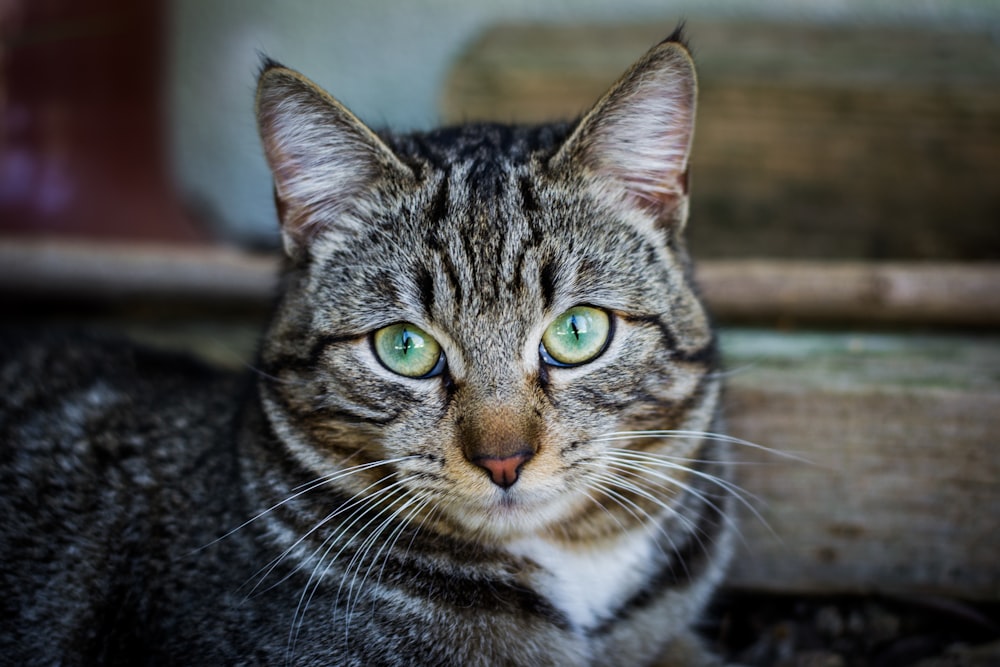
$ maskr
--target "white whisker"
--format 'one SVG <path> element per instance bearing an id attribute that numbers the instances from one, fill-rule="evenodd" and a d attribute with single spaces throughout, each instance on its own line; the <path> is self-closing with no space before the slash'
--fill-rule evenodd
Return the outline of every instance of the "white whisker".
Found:
<path id="1" fill-rule="evenodd" d="M 273 570 L 295 550 L 304 541 L 335 517 L 360 505 L 369 504 L 402 483 L 395 482 L 386 487 L 369 494 L 368 492 L 392 476 L 388 476 L 373 483 L 361 490 L 354 499 L 339 506 L 318 522 L 279 555 L 258 571 L 251 578 L 258 577 L 258 581 L 247 595 L 250 596 L 260 587 Z M 269 586 L 265 591 L 270 590 L 288 579 L 301 569 L 305 563 L 315 557 L 319 550 L 323 548 L 324 541 L 310 556 L 283 577 Z"/>
<path id="2" fill-rule="evenodd" d="M 322 581 L 343 552 L 353 544 L 361 532 L 365 530 L 383 514 L 387 508 L 383 507 L 372 517 L 356 530 L 352 530 L 364 517 L 377 508 L 387 499 L 406 493 L 401 487 L 402 483 L 397 481 L 377 494 L 354 501 L 354 506 L 361 505 L 360 509 L 353 512 L 343 524 L 338 532 L 326 537 L 310 558 L 312 560 L 319 551 L 323 550 L 322 555 L 318 558 L 309 578 L 304 587 L 293 615 L 292 627 L 289 638 L 288 651 L 292 655 L 308 609 Z M 329 554 L 340 543 L 340 550 L 330 559 Z M 347 533 L 352 533 L 346 541 L 341 542 Z"/>
<path id="3" fill-rule="evenodd" d="M 617 503 L 621 507 L 641 525 L 651 536 L 655 537 L 654 533 L 659 533 L 668 543 L 672 551 L 676 552 L 677 548 L 672 536 L 667 532 L 660 522 L 654 521 L 652 516 L 644 509 L 628 498 L 613 490 L 612 486 L 618 486 L 617 476 L 608 474 L 606 479 L 594 479 L 596 490 Z M 654 539 L 657 549 L 666 556 L 659 545 L 659 541 Z"/>
<path id="4" fill-rule="evenodd" d="M 675 487 L 693 496 L 714 510 L 724 521 L 729 526 L 742 537 L 738 526 L 725 510 L 705 494 L 694 487 L 675 478 L 657 471 L 652 471 L 638 463 L 611 459 L 612 463 L 611 468 L 625 472 L 640 474 L 646 480 L 651 477 Z M 697 527 L 688 519 L 683 523 L 693 532 L 697 532 Z M 686 519 L 684 515 L 675 509 L 670 509 L 676 517 Z M 676 466 L 680 471 L 685 469 L 681 466 Z M 658 484 L 659 488 L 664 488 L 664 484 Z M 633 484 L 636 489 L 638 485 Z M 730 491 L 730 495 L 735 495 Z"/>
<path id="5" fill-rule="evenodd" d="M 292 386 L 308 386 L 310 383 L 306 380 L 293 380 L 283 379 L 276 376 L 272 375 L 248 362 L 244 361 L 242 365 L 259 377 L 274 383 Z"/>
<path id="6" fill-rule="evenodd" d="M 380 583 L 385 564 L 393 548 L 401 533 L 409 523 L 414 514 L 426 506 L 430 493 L 424 492 L 409 499 L 392 513 L 374 532 L 366 541 L 370 545 L 363 551 L 366 559 L 372 547 L 381 538 L 384 531 L 394 520 L 398 519 L 401 513 L 412 507 L 405 517 L 399 520 L 386 539 L 381 540 L 381 545 L 372 557 L 368 561 L 368 566 L 358 587 L 358 595 L 353 595 L 356 580 L 361 568 L 364 564 L 363 559 L 359 560 L 354 576 L 348 589 L 348 594 L 345 606 L 346 612 L 345 637 L 349 631 L 353 611 L 360 598 L 360 590 L 363 589 L 376 563 L 382 558 L 382 568 L 376 581 Z M 349 564 L 347 571 L 351 569 Z M 385 552 L 385 558 L 382 557 Z M 352 596 L 354 600 L 352 605 Z"/>
<path id="7" fill-rule="evenodd" d="M 360 472 L 374 468 L 413 459 L 419 457 L 412 455 L 390 459 L 387 459 L 361 464 L 333 472 L 293 488 L 294 493 L 277 503 L 262 511 L 216 539 L 192 551 L 190 555 L 198 553 L 231 536 L 271 512 L 315 489 Z"/>
<path id="8" fill-rule="evenodd" d="M 368 532 L 355 552 L 345 567 L 345 576 L 341 578 L 334 607 L 339 607 L 339 602 L 342 590 L 347 581 L 347 575 L 353 571 L 354 575 L 348 587 L 346 607 L 349 608 L 353 590 L 359 571 L 368 555 L 384 531 L 393 521 L 401 511 L 409 507 L 415 501 L 409 491 L 403 487 L 401 496 L 406 499 L 401 507 L 395 508 L 391 506 L 385 507 L 360 530 L 366 530 L 381 517 L 385 516 L 381 523 L 372 530 Z"/>
<path id="9" fill-rule="evenodd" d="M 648 500 L 672 517 L 683 523 L 688 529 L 693 531 L 696 527 L 689 518 L 679 513 L 675 507 L 670 505 L 666 501 L 640 486 L 634 482 L 614 473 L 615 470 L 625 470 L 620 467 L 611 469 L 595 475 L 595 478 L 607 482 L 624 491 L 632 493 Z"/>
<path id="10" fill-rule="evenodd" d="M 810 465 L 816 465 L 814 462 L 793 453 L 780 450 L 739 438 L 724 434 L 704 431 L 674 430 L 644 430 L 642 431 L 634 431 L 612 432 L 593 438 L 591 442 L 611 442 L 635 439 L 651 438 L 680 439 L 684 440 L 693 439 L 707 440 L 735 445 L 761 451 L 777 457 L 783 458 Z"/>
<path id="11" fill-rule="evenodd" d="M 388 556 L 391 552 L 405 528 L 411 526 L 417 531 L 423 526 L 423 518 L 417 525 L 412 524 L 413 517 L 423 511 L 432 501 L 434 493 L 426 492 L 418 496 L 416 505 L 399 524 L 390 536 L 390 541 L 388 545 L 388 551 L 380 569 L 376 581 L 381 582 Z M 415 536 L 411 538 L 410 546 Z M 408 546 L 407 554 L 409 549 L 409 544 Z"/>
<path id="12" fill-rule="evenodd" d="M 588 489 L 584 489 L 583 493 L 586 498 L 591 501 L 607 514 L 609 518 L 617 524 L 623 534 L 628 530 L 609 509 L 595 497 L 588 493 L 589 488 Z M 603 493 L 604 489 L 603 485 L 595 485 L 594 491 L 595 490 Z"/>
<path id="13" fill-rule="evenodd" d="M 705 375 L 706 378 L 711 379 L 725 379 L 743 374 L 750 371 L 759 366 L 759 362 L 755 361 L 752 361 L 738 366 L 728 367 L 723 370 L 714 371 Z"/>
<path id="14" fill-rule="evenodd" d="M 633 463 L 647 463 L 659 467 L 683 472 L 706 480 L 742 500 L 750 499 L 756 502 L 763 503 L 761 498 L 737 485 L 729 480 L 688 466 L 682 465 L 674 461 L 662 458 L 658 455 L 650 452 L 640 452 L 627 449 L 609 448 L 608 454 L 612 455 L 612 459 L 617 456 Z M 727 465 L 728 461 L 714 461 L 720 465 Z"/>
<path id="15" fill-rule="evenodd" d="M 748 510 L 779 542 L 780 538 L 767 521 L 760 513 L 753 503 L 765 503 L 761 498 L 724 478 L 661 458 L 655 454 L 624 449 L 613 448 L 608 450 L 607 458 L 622 465 L 636 465 L 636 469 L 647 475 L 657 476 L 695 495 L 718 511 L 730 524 L 734 525 L 727 513 L 723 512 L 695 489 L 673 477 L 660 474 L 642 464 L 674 470 L 700 478 L 724 490 Z M 718 462 L 724 466 L 724 461 Z"/>

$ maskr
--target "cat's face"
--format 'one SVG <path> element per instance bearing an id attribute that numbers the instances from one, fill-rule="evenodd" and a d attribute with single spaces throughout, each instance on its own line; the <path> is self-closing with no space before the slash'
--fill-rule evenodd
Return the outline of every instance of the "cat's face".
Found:
<path id="1" fill-rule="evenodd" d="M 377 137 L 338 104 L 293 72 L 273 66 L 263 73 L 258 106 L 262 133 L 272 167 L 290 267 L 287 291 L 263 354 L 269 379 L 262 384 L 268 414 L 285 444 L 317 477 L 349 465 L 374 465 L 339 482 L 356 494 L 375 494 L 411 513 L 484 537 L 502 538 L 554 527 L 572 516 L 600 510 L 600 496 L 609 492 L 607 454 L 610 445 L 667 448 L 684 456 L 685 441 L 608 441 L 612 433 L 668 429 L 707 430 L 714 410 L 713 334 L 689 282 L 680 234 L 686 217 L 686 163 L 691 134 L 695 82 L 686 53 L 676 44 L 655 48 L 578 125 L 515 129 L 484 124 L 404 137 Z"/>

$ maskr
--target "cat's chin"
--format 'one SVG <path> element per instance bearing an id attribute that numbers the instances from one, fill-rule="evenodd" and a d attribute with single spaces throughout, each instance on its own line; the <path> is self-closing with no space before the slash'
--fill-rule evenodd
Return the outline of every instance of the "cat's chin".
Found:
<path id="1" fill-rule="evenodd" d="M 454 504 L 448 511 L 452 523 L 461 530 L 481 539 L 485 537 L 497 541 L 504 541 L 551 531 L 553 526 L 575 513 L 582 501 L 571 494 L 543 495 L 515 491 L 498 491 L 470 502 Z"/>

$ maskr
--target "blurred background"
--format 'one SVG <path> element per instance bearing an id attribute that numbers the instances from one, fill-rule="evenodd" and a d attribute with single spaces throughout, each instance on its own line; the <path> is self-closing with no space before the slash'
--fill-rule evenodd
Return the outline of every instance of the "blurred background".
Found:
<path id="1" fill-rule="evenodd" d="M 708 220 L 693 241 L 706 254 L 889 257 L 998 257 L 1000 208 L 996 188 L 982 186 L 1000 181 L 998 113 L 1000 4 L 994 0 L 615 0 L 429 0 L 417 3 L 400 0 L 144 0 L 2 0 L 0 18 L 0 233 L 189 241 L 212 240 L 273 247 L 277 237 L 268 175 L 257 141 L 252 113 L 254 78 L 263 53 L 309 75 L 372 125 L 415 130 L 488 113 L 501 120 L 521 119 L 519 108 L 567 99 L 547 115 L 578 114 L 618 72 L 684 18 L 701 65 L 704 91 L 693 171 L 699 186 L 695 217 Z M 942 241 L 940 216 L 956 209 L 947 224 L 963 226 L 961 240 Z M 504 82 L 527 65 L 535 79 L 520 87 Z M 514 34 L 489 41 L 497 26 L 515 27 Z M 900 239 L 894 226 L 906 216 L 910 233 Z M 716 231 L 736 235 L 728 245 L 712 241 Z M 555 30 L 516 34 L 516 28 L 543 25 Z M 558 28 L 581 25 L 596 28 L 575 34 Z M 589 78 L 569 94 L 558 86 Z M 769 234 L 746 232 L 763 224 Z"/>

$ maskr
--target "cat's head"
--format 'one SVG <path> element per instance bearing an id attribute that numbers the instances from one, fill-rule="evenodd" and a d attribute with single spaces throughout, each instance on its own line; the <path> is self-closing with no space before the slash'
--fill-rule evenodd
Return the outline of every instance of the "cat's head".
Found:
<path id="1" fill-rule="evenodd" d="M 499 538 L 557 526 L 576 512 L 601 512 L 596 504 L 610 488 L 605 454 L 610 446 L 686 450 L 677 440 L 607 441 L 609 434 L 650 429 L 705 430 L 711 422 L 716 395 L 713 332 L 691 284 L 681 235 L 688 211 L 688 168 L 696 95 L 695 71 L 685 46 L 672 38 L 651 49 L 578 123 L 519 128 L 479 124 L 408 135 L 376 134 L 325 92 L 294 71 L 269 62 L 260 76 L 256 114 L 272 174 L 288 265 L 284 295 L 263 350 L 265 408 L 277 434 L 301 464 L 319 476 L 350 465 L 373 465 L 338 482 L 356 493 L 385 493 L 386 502 L 405 503 L 458 529 Z"/>

